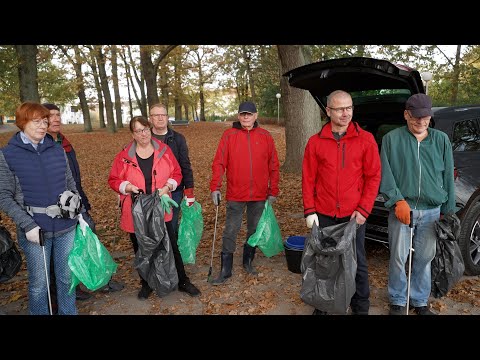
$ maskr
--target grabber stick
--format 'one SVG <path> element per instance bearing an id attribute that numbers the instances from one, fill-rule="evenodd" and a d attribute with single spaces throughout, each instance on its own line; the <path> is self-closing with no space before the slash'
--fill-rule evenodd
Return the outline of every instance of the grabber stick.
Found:
<path id="1" fill-rule="evenodd" d="M 413 245 L 413 211 L 410 211 L 410 225 L 409 223 L 410 230 L 410 234 L 409 255 L 409 264 L 408 273 L 407 294 L 406 315 L 410 314 L 409 313 L 409 308 L 410 292 L 411 272 L 411 268 L 413 253 L 414 252 Z"/>
<path id="2" fill-rule="evenodd" d="M 215 216 L 214 234 L 212 246 L 211 259 L 210 266 L 207 278 L 207 282 L 210 282 L 211 280 L 212 271 L 213 265 L 214 247 L 216 238 L 216 234 L 218 217 L 218 211 L 220 203 L 220 195 L 217 195 L 216 215 Z"/>
<path id="3" fill-rule="evenodd" d="M 44 264 L 46 279 L 47 292 L 48 296 L 49 308 L 50 315 L 53 315 L 52 307 L 50 290 L 49 277 L 47 266 L 45 250 L 44 245 L 45 247 L 45 242 L 44 233 L 42 229 L 39 229 L 39 236 L 40 242 L 39 240 L 40 245 L 42 248 L 43 252 Z"/>

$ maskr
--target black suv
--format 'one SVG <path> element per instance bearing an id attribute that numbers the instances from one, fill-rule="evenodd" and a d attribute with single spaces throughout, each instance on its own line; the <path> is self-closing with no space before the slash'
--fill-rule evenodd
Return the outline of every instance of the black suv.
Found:
<path id="1" fill-rule="evenodd" d="M 354 119 L 366 130 L 373 134 L 380 148 L 383 136 L 392 129 L 406 124 L 403 115 L 406 100 L 413 94 L 425 92 L 419 72 L 406 66 L 393 64 L 385 60 L 361 57 L 351 57 L 324 61 L 310 64 L 291 70 L 285 74 L 291 86 L 308 90 L 325 113 L 327 95 L 335 90 L 344 90 L 351 94 L 355 108 Z M 462 222 L 460 244 L 465 264 L 465 273 L 469 275 L 480 275 L 480 106 L 449 107 L 436 110 L 430 125 L 447 133 L 451 141 L 454 152 L 457 213 Z M 372 213 L 367 220 L 366 238 L 388 244 L 388 229 L 387 225 L 388 211 L 384 206 L 383 196 L 379 193 Z"/>

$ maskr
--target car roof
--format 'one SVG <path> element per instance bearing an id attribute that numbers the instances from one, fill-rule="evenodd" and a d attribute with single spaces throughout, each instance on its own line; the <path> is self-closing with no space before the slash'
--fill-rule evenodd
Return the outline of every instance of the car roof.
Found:
<path id="1" fill-rule="evenodd" d="M 433 118 L 436 128 L 445 132 L 451 136 L 451 132 L 453 131 L 454 124 L 459 121 L 476 118 L 480 119 L 480 105 L 463 105 L 461 106 L 445 107 L 434 112 Z"/>
<path id="2" fill-rule="evenodd" d="M 350 93 L 358 91 L 394 89 L 405 91 L 393 102 L 403 102 L 412 94 L 425 92 L 420 75 L 418 71 L 403 65 L 394 64 L 389 61 L 365 57 L 351 57 L 346 58 L 332 59 L 310 64 L 293 69 L 284 74 L 288 79 L 290 85 L 299 88 L 304 89 L 309 91 L 320 106 L 325 111 L 326 104 L 326 96 L 335 90 L 343 90 Z M 357 105 L 354 98 L 355 107 Z"/>

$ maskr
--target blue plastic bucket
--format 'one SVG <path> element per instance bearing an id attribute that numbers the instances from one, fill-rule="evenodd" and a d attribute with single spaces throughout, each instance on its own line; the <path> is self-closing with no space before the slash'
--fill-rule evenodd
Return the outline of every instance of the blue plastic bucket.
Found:
<path id="1" fill-rule="evenodd" d="M 290 236 L 284 243 L 286 262 L 287 260 L 287 266 L 288 270 L 294 273 L 301 273 L 301 262 L 302 254 L 304 249 L 306 238 L 305 236 Z"/>
<path id="2" fill-rule="evenodd" d="M 305 245 L 306 237 L 304 236 L 291 236 L 286 240 L 285 245 L 290 248 L 293 249 L 303 250 Z"/>

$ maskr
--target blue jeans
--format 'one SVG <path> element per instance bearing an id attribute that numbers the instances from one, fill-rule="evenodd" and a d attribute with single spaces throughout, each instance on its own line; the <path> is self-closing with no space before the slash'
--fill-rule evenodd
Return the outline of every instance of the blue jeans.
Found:
<path id="1" fill-rule="evenodd" d="M 171 223 L 176 234 L 178 234 L 179 227 L 179 223 L 178 221 L 181 203 L 183 199 L 184 193 L 183 190 L 182 190 L 171 192 L 172 198 L 178 204 L 178 208 L 174 207 L 172 207 L 173 211 Z"/>
<path id="2" fill-rule="evenodd" d="M 412 270 L 410 284 L 410 302 L 412 306 L 416 307 L 427 306 L 431 289 L 431 262 L 435 256 L 436 250 L 436 240 L 435 221 L 439 220 L 440 214 L 440 208 L 425 210 L 413 210 L 413 245 Z M 409 226 L 402 223 L 396 218 L 394 209 L 392 208 L 389 213 L 388 226 L 389 246 L 390 250 L 389 271 L 388 289 L 390 301 L 392 305 L 396 305 L 405 306 L 407 302 L 407 277 L 405 269 L 409 253 L 410 237 L 411 230 Z"/>
<path id="3" fill-rule="evenodd" d="M 75 228 L 74 230 L 55 237 L 45 239 L 45 244 L 44 248 L 45 252 L 47 270 L 47 274 L 50 274 L 50 259 L 53 255 L 54 270 L 56 279 L 58 310 L 58 315 L 77 315 L 77 310 L 75 302 L 76 298 L 75 290 L 69 295 L 69 291 L 71 284 L 71 271 L 68 264 L 68 257 L 73 247 L 75 232 Z M 29 299 L 29 312 L 33 315 L 48 315 L 49 311 L 45 265 L 42 248 L 39 244 L 28 241 L 23 231 L 17 231 L 17 236 L 19 243 L 23 250 L 26 258 L 29 283 L 28 287 Z"/>

